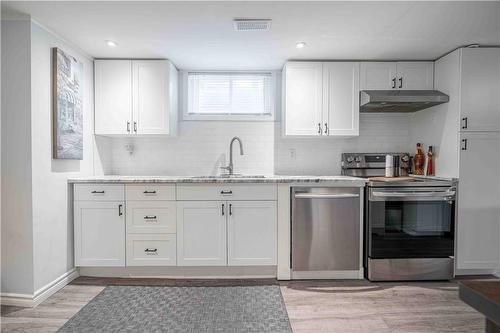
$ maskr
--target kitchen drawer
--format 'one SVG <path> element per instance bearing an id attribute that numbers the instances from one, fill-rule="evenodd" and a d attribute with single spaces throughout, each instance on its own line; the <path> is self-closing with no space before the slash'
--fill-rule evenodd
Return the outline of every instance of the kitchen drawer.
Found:
<path id="1" fill-rule="evenodd" d="M 176 201 L 127 201 L 126 210 L 126 227 L 127 233 L 176 233 Z"/>
<path id="2" fill-rule="evenodd" d="M 127 266 L 176 266 L 176 234 L 127 234 L 127 242 L 126 246 L 127 252 L 127 259 L 126 257 Z"/>
<path id="3" fill-rule="evenodd" d="M 127 200 L 175 200 L 175 185 L 142 184 L 134 185 L 126 185 L 126 196 Z"/>
<path id="4" fill-rule="evenodd" d="M 124 185 L 116 184 L 117 185 L 105 184 L 74 184 L 74 200 L 77 201 L 124 201 Z"/>
<path id="5" fill-rule="evenodd" d="M 177 200 L 277 200 L 277 189 L 276 184 L 232 184 L 229 183 L 225 184 L 186 184 L 177 186 Z"/>

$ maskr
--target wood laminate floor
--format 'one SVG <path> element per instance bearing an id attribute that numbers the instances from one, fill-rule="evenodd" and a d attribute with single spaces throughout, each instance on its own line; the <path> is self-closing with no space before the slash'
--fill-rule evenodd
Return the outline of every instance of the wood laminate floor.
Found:
<path id="1" fill-rule="evenodd" d="M 374 283 L 356 280 L 343 281 L 301 281 L 279 282 L 294 333 L 353 332 L 361 333 L 392 332 L 484 332 L 484 317 L 458 299 L 458 285 L 454 282 L 398 283 Z M 140 285 L 179 286 L 212 285 L 216 286 L 278 283 L 274 280 L 221 280 L 215 281 L 147 279 L 121 279 L 87 278 L 80 277 L 71 284 L 65 287 L 35 308 L 23 308 L 4 306 L 1 311 L 1 332 L 54 332 L 108 285 Z"/>

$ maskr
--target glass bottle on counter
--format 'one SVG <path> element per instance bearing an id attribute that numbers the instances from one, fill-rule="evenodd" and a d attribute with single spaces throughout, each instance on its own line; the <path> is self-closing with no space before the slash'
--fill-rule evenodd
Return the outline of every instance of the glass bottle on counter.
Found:
<path id="1" fill-rule="evenodd" d="M 414 158 L 414 174 L 417 175 L 424 175 L 425 156 L 423 151 L 422 149 L 422 145 L 421 143 L 417 143 L 416 148 L 417 149 L 416 154 Z"/>
<path id="2" fill-rule="evenodd" d="M 433 148 L 434 147 L 430 146 L 429 147 L 427 155 L 427 164 L 426 175 L 429 176 L 434 176 L 435 174 L 434 161 L 433 152 Z"/>

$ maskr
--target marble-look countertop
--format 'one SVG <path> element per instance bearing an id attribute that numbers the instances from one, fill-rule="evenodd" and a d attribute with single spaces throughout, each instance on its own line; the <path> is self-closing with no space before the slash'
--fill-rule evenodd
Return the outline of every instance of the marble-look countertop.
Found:
<path id="1" fill-rule="evenodd" d="M 68 183 L 314 183 L 337 182 L 352 182 L 352 186 L 363 186 L 367 181 L 366 179 L 346 176 L 296 176 L 276 175 L 254 176 L 240 176 L 230 177 L 208 176 L 127 176 L 109 175 L 107 176 L 93 176 L 77 178 L 72 178 L 68 179 Z"/>

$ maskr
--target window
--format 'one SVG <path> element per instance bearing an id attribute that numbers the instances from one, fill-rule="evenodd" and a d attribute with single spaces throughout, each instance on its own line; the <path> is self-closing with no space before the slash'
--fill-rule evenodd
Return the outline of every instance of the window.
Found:
<path id="1" fill-rule="evenodd" d="M 275 74 L 270 72 L 188 72 L 185 75 L 185 90 L 186 88 L 184 119 L 189 120 L 274 120 L 274 108 Z"/>

